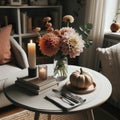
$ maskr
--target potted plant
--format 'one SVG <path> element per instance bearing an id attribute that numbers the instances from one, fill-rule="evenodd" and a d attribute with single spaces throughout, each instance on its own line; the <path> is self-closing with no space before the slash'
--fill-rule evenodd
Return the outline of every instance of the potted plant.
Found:
<path id="1" fill-rule="evenodd" d="M 110 27 L 111 31 L 113 32 L 117 32 L 120 28 L 120 23 L 118 22 L 117 21 L 118 16 L 120 13 L 120 8 L 119 8 L 116 13 L 115 18 L 113 21 L 113 22 Z"/>

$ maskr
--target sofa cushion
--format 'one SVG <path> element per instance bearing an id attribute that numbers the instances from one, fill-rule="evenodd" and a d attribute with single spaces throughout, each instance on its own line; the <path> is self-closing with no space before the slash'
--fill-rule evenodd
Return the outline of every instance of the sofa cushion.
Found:
<path id="1" fill-rule="evenodd" d="M 16 66 L 15 66 L 8 64 L 3 64 L 5 65 L 1 65 L 0 68 L 0 108 L 4 107 L 11 104 L 11 103 L 5 96 L 3 92 L 3 88 L 8 86 L 12 84 L 14 84 L 14 83 L 17 78 L 17 77 L 21 77 L 26 76 L 28 75 L 28 71 L 26 67 L 26 69 L 21 69 Z"/>
<path id="2" fill-rule="evenodd" d="M 12 25 L 7 25 L 9 26 L 6 26 L 0 29 L 0 64 L 4 64 L 10 62 L 11 58 L 10 43 L 10 38 L 9 40 L 11 31 L 12 28 Z"/>
<path id="3" fill-rule="evenodd" d="M 5 65 L 0 66 L 0 91 L 2 91 L 4 85 L 7 86 L 13 84 L 17 78 L 17 77 L 21 77 L 29 75 L 28 74 L 27 68 L 25 69 L 17 68 L 19 67 L 15 66 L 9 64 L 5 64 Z"/>
<path id="4" fill-rule="evenodd" d="M 9 84 L 13 84 L 16 79 L 16 78 L 21 70 L 21 69 L 15 66 L 9 64 L 5 64 L 5 65 L 0 66 L 0 92 L 3 88 L 4 83 L 7 79 L 7 83 Z M 9 77 L 9 82 L 8 80 Z"/>

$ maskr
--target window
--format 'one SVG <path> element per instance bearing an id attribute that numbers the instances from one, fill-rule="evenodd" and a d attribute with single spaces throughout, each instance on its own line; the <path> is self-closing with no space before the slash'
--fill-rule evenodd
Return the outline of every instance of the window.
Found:
<path id="1" fill-rule="evenodd" d="M 112 23 L 114 19 L 116 14 L 116 10 L 118 9 L 118 1 L 120 2 L 120 0 L 110 0 L 106 0 L 106 7 L 105 5 L 106 9 L 105 13 L 106 11 L 105 18 L 105 32 L 110 32 L 110 26 Z M 120 18 L 120 15 L 119 16 Z M 119 21 L 120 21 L 120 20 L 119 19 Z"/>

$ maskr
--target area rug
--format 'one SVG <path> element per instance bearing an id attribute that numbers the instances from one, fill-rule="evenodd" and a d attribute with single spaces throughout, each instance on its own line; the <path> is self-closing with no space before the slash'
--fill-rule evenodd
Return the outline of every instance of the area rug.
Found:
<path id="1" fill-rule="evenodd" d="M 24 110 L 13 114 L 11 114 L 0 119 L 1 120 L 33 120 L 34 116 L 34 113 L 26 110 Z"/>
<path id="2" fill-rule="evenodd" d="M 8 115 L 2 118 L 0 118 L 0 120 L 34 120 L 34 112 L 32 112 L 27 110 L 23 110 L 18 112 L 17 112 L 13 114 Z M 40 120 L 82 120 L 80 119 L 81 117 L 79 111 L 78 113 L 63 115 L 52 115 L 44 114 L 40 114 Z M 119 120 L 115 118 L 110 115 L 101 109 L 99 108 L 98 108 L 94 110 L 95 120 Z"/>
<path id="3" fill-rule="evenodd" d="M 28 111 L 29 110 L 24 110 L 19 112 L 3 117 L 4 118 L 0 118 L 0 120 L 34 120 L 34 112 Z M 80 120 L 80 117 L 79 113 L 75 113 L 77 114 L 73 114 L 61 115 L 52 115 L 44 114 L 40 114 L 40 120 Z"/>

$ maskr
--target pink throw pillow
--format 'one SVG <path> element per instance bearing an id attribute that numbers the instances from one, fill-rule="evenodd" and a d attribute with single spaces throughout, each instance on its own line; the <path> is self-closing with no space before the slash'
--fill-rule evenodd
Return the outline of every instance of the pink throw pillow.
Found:
<path id="1" fill-rule="evenodd" d="M 0 64 L 4 64 L 10 62 L 11 58 L 11 53 L 10 48 L 11 50 L 10 43 L 10 34 L 12 29 L 12 25 L 7 25 L 9 26 L 6 26 L 2 28 L 0 28 Z"/>

